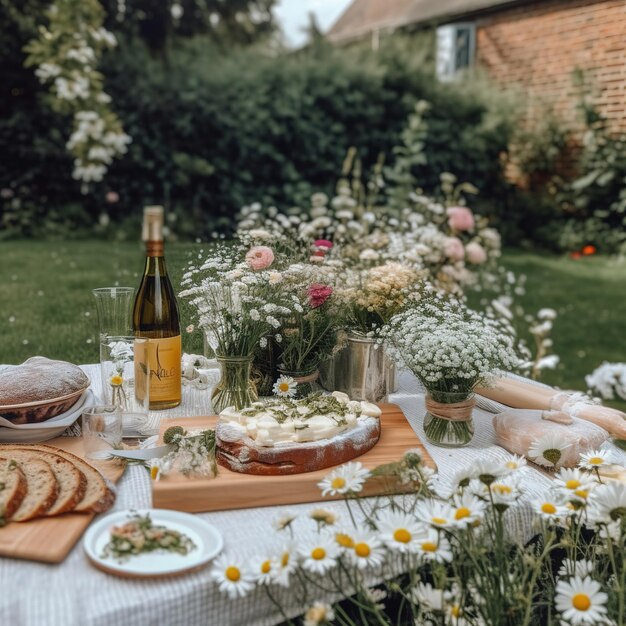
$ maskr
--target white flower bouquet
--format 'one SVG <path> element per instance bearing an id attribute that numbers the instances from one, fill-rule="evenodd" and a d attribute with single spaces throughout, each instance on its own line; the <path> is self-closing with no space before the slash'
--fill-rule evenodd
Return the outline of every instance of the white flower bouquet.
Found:
<path id="1" fill-rule="evenodd" d="M 213 392 L 212 398 L 214 410 L 219 412 L 228 406 L 234 406 L 238 409 L 244 408 L 257 399 L 256 389 L 251 381 L 250 370 L 255 349 L 271 336 L 280 343 L 283 337 L 279 331 L 282 317 L 291 313 L 290 309 L 278 303 L 279 297 L 274 287 L 274 273 L 268 269 L 274 261 L 274 253 L 270 248 L 263 246 L 254 247 L 247 251 L 240 246 L 224 247 L 218 247 L 198 266 L 190 266 L 183 277 L 181 297 L 188 299 L 198 316 L 198 324 L 206 334 L 208 343 L 215 352 L 222 369 L 222 379 Z"/>
<path id="2" fill-rule="evenodd" d="M 421 301 L 417 306 L 395 315 L 380 334 L 390 356 L 408 368 L 422 383 L 428 392 L 426 400 L 427 414 L 424 423 L 425 432 L 429 440 L 438 445 L 450 446 L 467 445 L 473 436 L 472 409 L 474 404 L 473 393 L 477 385 L 485 386 L 497 374 L 517 368 L 519 362 L 513 337 L 505 332 L 501 322 L 481 315 L 458 302 L 446 300 L 439 295 Z"/>

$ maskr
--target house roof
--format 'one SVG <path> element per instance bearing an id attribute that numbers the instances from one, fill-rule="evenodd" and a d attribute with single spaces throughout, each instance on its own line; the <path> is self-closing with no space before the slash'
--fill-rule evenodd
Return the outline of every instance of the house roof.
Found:
<path id="1" fill-rule="evenodd" d="M 407 25 L 435 21 L 441 21 L 499 7 L 508 4 L 512 4 L 517 0 L 354 0 L 330 29 L 327 35 L 330 41 L 340 42 L 360 37 L 370 32 L 381 29 L 392 29 Z"/>

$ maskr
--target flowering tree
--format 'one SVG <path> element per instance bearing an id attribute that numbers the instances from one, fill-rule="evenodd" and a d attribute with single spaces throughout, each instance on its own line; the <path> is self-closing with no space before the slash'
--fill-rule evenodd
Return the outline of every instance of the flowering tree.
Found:
<path id="1" fill-rule="evenodd" d="M 39 35 L 26 46 L 27 66 L 37 66 L 35 72 L 40 81 L 49 85 L 52 107 L 61 113 L 72 115 L 74 119 L 74 130 L 66 145 L 75 157 L 73 177 L 85 184 L 102 180 L 114 158 L 125 153 L 131 138 L 124 133 L 119 119 L 110 107 L 111 97 L 103 91 L 103 75 L 95 69 L 103 52 L 116 45 L 116 37 L 102 26 L 104 12 L 98 0 L 84 0 L 78 3 L 71 0 L 59 0 L 48 10 L 49 26 L 39 26 Z"/>

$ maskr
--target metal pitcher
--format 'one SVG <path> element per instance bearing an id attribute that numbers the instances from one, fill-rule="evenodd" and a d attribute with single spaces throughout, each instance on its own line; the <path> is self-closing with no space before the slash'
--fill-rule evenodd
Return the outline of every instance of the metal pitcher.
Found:
<path id="1" fill-rule="evenodd" d="M 389 394 L 395 391 L 396 379 L 396 367 L 386 354 L 383 347 L 377 346 L 375 339 L 350 335 L 347 340 L 346 347 L 336 355 L 327 365 L 324 372 L 323 381 L 325 388 L 344 392 L 353 400 L 363 400 L 373 402 L 387 401 Z"/>

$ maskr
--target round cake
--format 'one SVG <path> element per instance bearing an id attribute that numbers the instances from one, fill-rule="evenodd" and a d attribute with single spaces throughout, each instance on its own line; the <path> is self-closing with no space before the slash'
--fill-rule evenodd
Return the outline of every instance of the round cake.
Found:
<path id="1" fill-rule="evenodd" d="M 380 408 L 368 402 L 350 401 L 346 394 L 336 392 L 329 396 L 319 394 L 300 400 L 291 400 L 287 398 L 276 398 L 254 403 L 251 407 L 238 411 L 229 407 L 220 414 L 216 429 L 216 459 L 219 464 L 235 472 L 262 475 L 283 475 L 309 472 L 344 463 L 365 453 L 376 444 L 380 436 Z"/>

